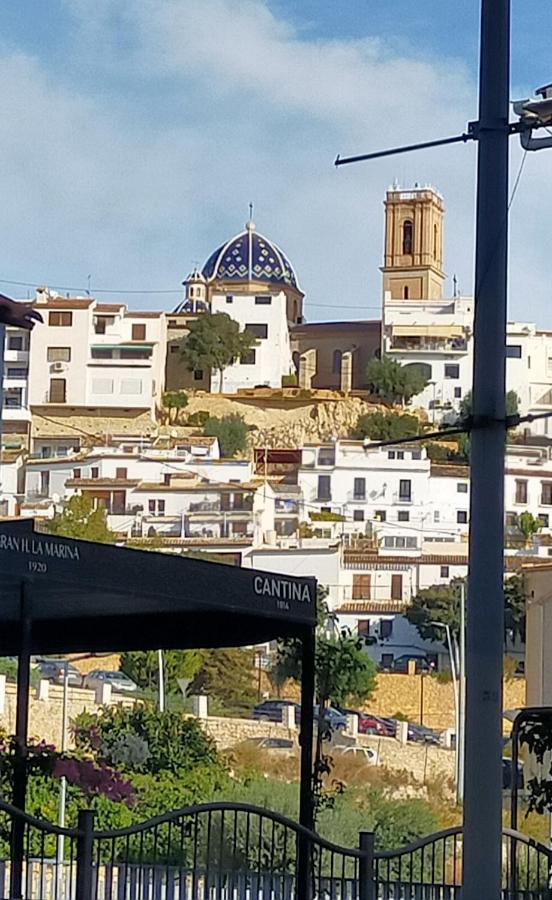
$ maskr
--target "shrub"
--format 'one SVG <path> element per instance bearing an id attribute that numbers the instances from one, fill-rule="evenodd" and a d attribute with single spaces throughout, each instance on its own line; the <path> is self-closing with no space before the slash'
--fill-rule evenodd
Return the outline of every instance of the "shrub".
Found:
<path id="1" fill-rule="evenodd" d="M 298 382 L 298 377 L 296 373 L 291 373 L 293 374 L 283 375 L 281 381 L 282 387 L 292 387 L 297 386 Z"/>
<path id="2" fill-rule="evenodd" d="M 205 410 L 199 410 L 187 416 L 187 426 L 194 426 L 203 428 L 210 416 L 209 412 Z"/>
<path id="3" fill-rule="evenodd" d="M 205 423 L 204 428 L 205 435 L 218 438 L 222 456 L 230 458 L 245 451 L 248 428 L 243 418 L 237 414 L 231 414 L 223 417 L 209 417 Z"/>
<path id="4" fill-rule="evenodd" d="M 375 412 L 359 416 L 355 431 L 355 437 L 361 440 L 365 438 L 376 441 L 402 438 L 418 434 L 420 430 L 420 421 L 416 416 L 394 412 Z"/>

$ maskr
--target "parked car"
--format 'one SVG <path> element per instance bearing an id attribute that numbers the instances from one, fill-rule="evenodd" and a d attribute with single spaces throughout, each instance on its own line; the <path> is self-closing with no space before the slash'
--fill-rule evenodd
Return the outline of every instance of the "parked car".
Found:
<path id="1" fill-rule="evenodd" d="M 332 706 L 328 706 L 324 712 L 324 719 L 332 731 L 341 731 L 346 729 L 347 725 L 347 715 Z M 318 704 L 314 708 L 314 715 L 315 721 L 319 720 L 320 713 Z"/>
<path id="2" fill-rule="evenodd" d="M 512 775 L 513 771 L 512 762 L 511 758 L 503 757 L 502 760 L 502 786 L 503 790 L 511 790 L 513 783 Z M 518 789 L 523 789 L 524 785 L 524 778 L 523 763 L 518 761 L 517 774 L 517 785 Z"/>
<path id="3" fill-rule="evenodd" d="M 441 745 L 441 738 L 439 733 L 425 726 L 408 723 L 408 740 L 414 742 L 424 743 L 437 745 Z"/>
<path id="4" fill-rule="evenodd" d="M 252 718 L 262 721 L 283 722 L 283 712 L 285 708 L 291 706 L 295 708 L 295 723 L 300 724 L 300 705 L 294 701 L 282 699 L 270 699 L 257 704 L 252 711 Z"/>
<path id="5" fill-rule="evenodd" d="M 405 654 L 394 659 L 389 670 L 398 673 L 407 673 L 409 662 L 414 661 L 416 674 L 434 671 L 435 667 L 433 662 L 428 659 L 425 655 L 411 654 Z"/>
<path id="6" fill-rule="evenodd" d="M 55 658 L 39 657 L 35 662 L 40 674 L 41 679 L 46 680 L 53 684 L 61 685 L 64 683 L 65 669 L 67 666 L 68 680 L 68 684 L 72 687 L 82 687 L 83 679 L 81 672 L 75 666 L 63 659 Z"/>
<path id="7" fill-rule="evenodd" d="M 275 752 L 279 754 L 289 754 L 294 752 L 296 748 L 295 742 L 291 739 L 276 737 L 260 737 L 258 738 L 251 738 L 247 739 L 246 744 L 271 753 Z"/>
<path id="8" fill-rule="evenodd" d="M 332 752 L 344 756 L 353 757 L 374 765 L 378 765 L 378 755 L 376 749 L 369 747 L 363 747 L 351 745 L 338 745 L 333 747 Z"/>
<path id="9" fill-rule="evenodd" d="M 92 671 L 86 675 L 83 680 L 84 687 L 92 689 L 95 689 L 105 684 L 109 684 L 114 692 L 119 692 L 126 693 L 135 692 L 138 688 L 135 682 L 124 673 L 120 671 L 101 670 L 97 669 Z"/>
<path id="10" fill-rule="evenodd" d="M 382 736 L 389 736 L 388 729 L 378 717 L 356 710 L 347 708 L 339 710 L 346 716 L 355 714 L 358 718 L 358 732 L 362 734 L 370 734 Z"/>

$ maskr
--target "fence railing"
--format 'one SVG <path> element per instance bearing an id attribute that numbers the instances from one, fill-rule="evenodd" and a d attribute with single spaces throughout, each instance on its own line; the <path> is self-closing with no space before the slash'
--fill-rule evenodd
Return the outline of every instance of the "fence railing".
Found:
<path id="1" fill-rule="evenodd" d="M 35 818 L 0 800 L 0 897 L 30 900 L 461 900 L 462 828 L 450 828 L 395 850 L 374 850 L 374 836 L 361 832 L 358 848 L 341 847 L 277 813 L 257 806 L 220 802 L 189 806 L 122 829 L 105 831 L 94 829 L 94 812 L 81 810 L 76 828 L 62 828 Z M 551 900 L 552 850 L 520 833 L 506 828 L 503 834 L 503 900 Z"/>

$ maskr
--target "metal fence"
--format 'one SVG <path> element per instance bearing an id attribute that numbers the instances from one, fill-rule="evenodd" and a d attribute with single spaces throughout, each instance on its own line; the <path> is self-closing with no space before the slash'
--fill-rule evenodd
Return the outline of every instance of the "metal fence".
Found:
<path id="1" fill-rule="evenodd" d="M 30 816 L 0 800 L 0 897 L 30 900 L 461 900 L 462 828 L 450 828 L 399 849 L 374 851 L 373 834 L 361 833 L 357 849 L 338 846 L 281 815 L 259 807 L 221 802 L 186 807 L 121 830 L 95 831 L 92 811 L 80 811 L 77 828 L 61 828 Z M 503 900 L 552 900 L 552 850 L 508 828 L 503 835 Z M 23 851 L 21 860 L 9 850 L 17 845 Z"/>

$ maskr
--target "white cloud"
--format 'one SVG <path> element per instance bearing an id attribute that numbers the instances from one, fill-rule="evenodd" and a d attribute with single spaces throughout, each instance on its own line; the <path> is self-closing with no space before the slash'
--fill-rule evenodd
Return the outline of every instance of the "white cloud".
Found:
<path id="1" fill-rule="evenodd" d="M 403 184 L 433 182 L 446 197 L 446 269 L 458 272 L 461 288 L 471 289 L 474 179 L 474 150 L 468 144 L 333 171 L 334 156 L 457 133 L 475 113 L 475 84 L 459 61 L 398 55 L 376 35 L 359 40 L 308 40 L 272 13 L 267 2 L 249 0 L 67 0 L 73 20 L 73 54 L 62 68 L 52 66 L 47 57 L 30 59 L 5 52 L 0 59 L 2 121 L 10 125 L 0 148 L 4 217 L 3 243 L 4 277 L 84 283 L 90 271 L 94 287 L 177 287 L 195 259 L 203 260 L 215 246 L 242 226 L 250 199 L 255 201 L 257 225 L 286 250 L 312 303 L 333 305 L 329 309 L 311 307 L 310 318 L 355 317 L 345 306 L 358 306 L 359 315 L 374 316 L 379 302 L 384 190 L 395 177 Z M 529 163 L 513 209 L 525 218 L 534 210 L 531 227 L 514 228 L 519 246 L 531 260 L 535 317 L 543 307 L 546 250 L 537 223 L 545 221 L 542 197 L 534 188 Z M 142 303 L 170 306 L 175 297 L 140 299 Z M 550 163 L 537 161 L 542 178 Z"/>

